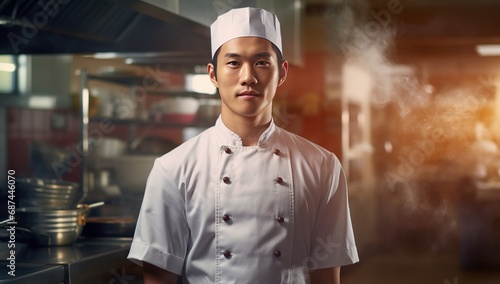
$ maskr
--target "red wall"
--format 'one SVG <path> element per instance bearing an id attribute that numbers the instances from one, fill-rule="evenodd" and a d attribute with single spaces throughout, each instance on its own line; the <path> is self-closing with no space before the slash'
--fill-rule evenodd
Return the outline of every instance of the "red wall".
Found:
<path id="1" fill-rule="evenodd" d="M 283 85 L 278 88 L 276 99 L 276 104 L 278 108 L 285 106 L 285 122 L 275 118 L 282 127 L 324 147 L 333 152 L 340 158 L 341 152 L 341 115 L 339 102 L 327 102 L 325 88 L 326 84 L 325 79 L 326 74 L 325 69 L 325 54 L 321 52 L 315 53 L 306 53 L 304 59 L 304 64 L 302 67 L 290 66 L 287 79 Z"/>

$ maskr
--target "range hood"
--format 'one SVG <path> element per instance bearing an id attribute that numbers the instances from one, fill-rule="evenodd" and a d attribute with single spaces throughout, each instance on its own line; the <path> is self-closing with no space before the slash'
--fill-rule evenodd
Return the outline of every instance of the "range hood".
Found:
<path id="1" fill-rule="evenodd" d="M 210 40 L 208 27 L 146 2 L 137 0 L 4 0 L 0 4 L 0 54 L 85 54 L 103 52 L 130 53 L 141 52 L 165 52 L 179 54 L 185 53 L 194 54 L 208 58 L 210 57 Z"/>

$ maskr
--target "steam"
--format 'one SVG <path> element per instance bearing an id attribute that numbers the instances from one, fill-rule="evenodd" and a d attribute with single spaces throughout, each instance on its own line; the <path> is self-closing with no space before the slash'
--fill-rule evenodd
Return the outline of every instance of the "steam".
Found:
<path id="1" fill-rule="evenodd" d="M 415 105 L 423 105 L 428 102 L 429 92 L 425 85 L 420 84 L 415 76 L 416 71 L 413 67 L 400 65 L 391 56 L 394 52 L 395 21 L 400 13 L 405 13 L 402 5 L 380 10 L 371 10 L 367 2 L 362 0 L 344 1 L 335 1 L 335 8 L 331 9 L 327 15 L 327 24 L 330 28 L 327 32 L 327 39 L 330 44 L 331 51 L 342 54 L 345 59 L 345 63 L 360 66 L 372 75 L 372 79 L 375 83 L 370 102 L 377 107 L 383 107 L 390 103 L 396 103 L 402 116 L 408 114 Z"/>
<path id="2" fill-rule="evenodd" d="M 392 57 L 394 53 L 395 22 L 399 14 L 404 12 L 404 7 L 390 6 L 389 3 L 401 2 L 388 0 L 387 9 L 371 10 L 368 1 L 358 0 L 332 1 L 331 9 L 326 13 L 327 31 L 327 40 L 332 61 L 337 65 L 344 63 L 358 66 L 370 74 L 374 83 L 370 98 L 373 109 L 394 106 L 398 113 L 391 116 L 397 120 L 386 121 L 387 124 L 398 124 L 399 134 L 388 148 L 395 149 L 393 153 L 387 153 L 393 166 L 388 168 L 384 175 L 376 177 L 387 183 L 391 192 L 402 200 L 401 209 L 407 215 L 426 216 L 430 227 L 438 228 L 440 234 L 436 234 L 436 246 L 446 243 L 446 238 L 456 231 L 457 222 L 454 201 L 449 198 L 451 189 L 445 186 L 455 187 L 454 198 L 458 198 L 460 187 L 459 179 L 467 172 L 467 160 L 464 156 L 474 136 L 474 128 L 478 112 L 484 105 L 491 90 L 488 82 L 479 78 L 476 82 L 458 83 L 438 89 L 418 79 L 426 79 L 416 67 L 398 64 L 397 59 Z M 427 180 L 443 184 L 426 184 Z M 429 189 L 437 191 L 432 194 Z"/>

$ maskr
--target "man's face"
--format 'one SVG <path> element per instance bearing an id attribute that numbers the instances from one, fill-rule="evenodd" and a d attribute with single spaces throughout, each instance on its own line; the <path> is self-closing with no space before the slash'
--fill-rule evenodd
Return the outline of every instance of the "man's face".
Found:
<path id="1" fill-rule="evenodd" d="M 212 64 L 208 64 L 208 71 L 212 82 L 219 90 L 222 102 L 222 114 L 236 115 L 246 117 L 260 117 L 271 116 L 272 110 L 272 103 L 277 87 L 283 83 L 287 74 L 288 64 L 285 60 L 282 65 L 278 67 L 277 56 L 270 41 L 257 37 L 239 37 L 231 40 L 223 44 L 219 51 L 217 59 L 217 75 Z"/>

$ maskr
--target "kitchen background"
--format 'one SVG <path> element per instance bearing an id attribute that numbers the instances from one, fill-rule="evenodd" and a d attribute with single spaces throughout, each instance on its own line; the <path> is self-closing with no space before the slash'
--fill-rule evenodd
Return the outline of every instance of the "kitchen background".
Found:
<path id="1" fill-rule="evenodd" d="M 184 1 L 7 1 L 0 4 L 0 173 L 1 184 L 7 184 L 7 170 L 16 170 L 16 178 L 29 177 L 59 178 L 78 183 L 88 190 L 87 203 L 105 200 L 107 205 L 91 211 L 92 215 L 134 217 L 140 204 L 142 184 L 154 158 L 213 124 L 220 102 L 203 75 L 210 56 L 208 24 L 218 15 L 232 7 L 249 5 L 264 7 L 277 13 L 282 22 L 285 56 L 291 63 L 289 77 L 276 96 L 274 116 L 278 124 L 336 153 L 342 162 L 349 180 L 351 211 L 361 262 L 343 269 L 343 283 L 500 283 L 500 131 L 500 95 L 498 71 L 500 64 L 499 1 L 362 0 Z M 70 266 L 69 262 L 56 260 L 48 263 Z M 73 275 L 65 269 L 66 280 Z M 105 277 L 113 278 L 109 268 Z"/>

